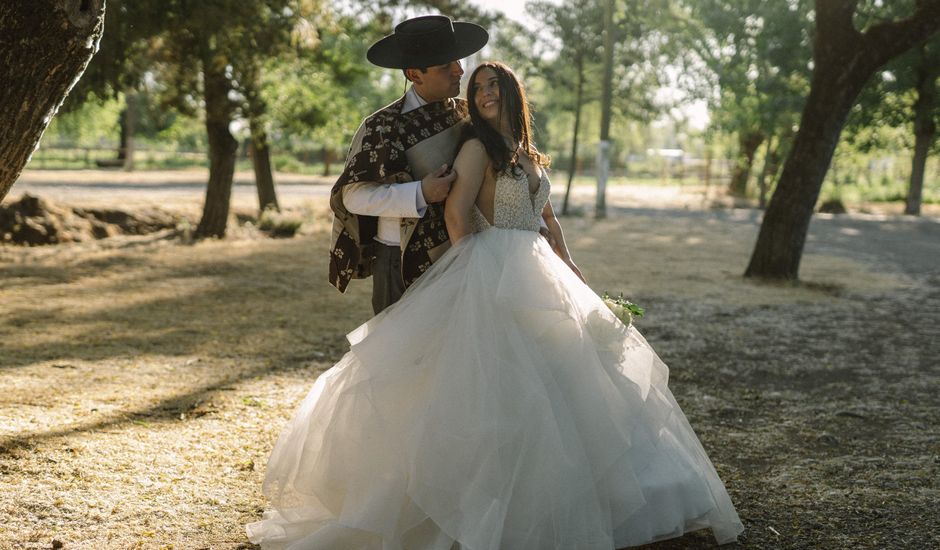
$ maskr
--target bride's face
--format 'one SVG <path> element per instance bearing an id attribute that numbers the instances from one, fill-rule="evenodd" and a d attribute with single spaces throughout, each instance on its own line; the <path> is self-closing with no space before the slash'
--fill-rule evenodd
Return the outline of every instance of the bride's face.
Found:
<path id="1" fill-rule="evenodd" d="M 475 90 L 475 95 L 474 102 L 477 109 L 483 119 L 494 127 L 499 128 L 498 124 L 501 106 L 499 84 L 498 77 L 495 71 L 490 68 L 485 68 L 476 73 L 475 80 L 471 84 Z"/>

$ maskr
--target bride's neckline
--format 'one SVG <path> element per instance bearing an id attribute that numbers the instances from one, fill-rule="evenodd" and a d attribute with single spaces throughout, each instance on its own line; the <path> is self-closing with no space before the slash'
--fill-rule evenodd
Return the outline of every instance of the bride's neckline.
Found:
<path id="1" fill-rule="evenodd" d="M 516 176 L 514 170 L 517 166 L 522 172 L 526 186 L 526 190 L 532 198 L 541 190 L 543 184 L 544 170 L 534 162 L 532 167 L 537 170 L 536 175 L 538 181 L 535 190 L 530 190 L 529 174 L 522 166 L 519 162 L 509 164 L 504 172 L 508 175 L 515 181 L 520 181 L 521 176 Z M 516 156 L 517 160 L 525 153 L 522 142 L 518 142 L 513 147 L 513 140 L 504 135 L 503 136 L 504 143 L 511 152 L 511 156 Z"/>
<path id="2" fill-rule="evenodd" d="M 527 193 L 532 197 L 538 194 L 544 183 L 545 170 L 534 165 L 538 171 L 536 175 L 538 181 L 534 190 L 531 190 L 529 183 L 529 173 L 523 168 L 517 164 L 522 173 L 520 175 L 516 175 L 513 165 L 509 167 L 499 176 L 507 178 L 515 182 L 521 182 L 525 184 Z"/>

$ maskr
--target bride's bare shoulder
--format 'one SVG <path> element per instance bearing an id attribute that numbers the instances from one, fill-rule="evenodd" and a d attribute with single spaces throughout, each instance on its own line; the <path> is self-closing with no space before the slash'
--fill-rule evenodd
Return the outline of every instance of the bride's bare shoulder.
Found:
<path id="1" fill-rule="evenodd" d="M 470 171 L 481 175 L 488 163 L 488 159 L 485 148 L 479 139 L 474 138 L 466 141 L 461 147 L 455 160 L 454 165 L 460 174 L 461 170 L 465 172 Z"/>
<path id="2" fill-rule="evenodd" d="M 486 151 L 482 142 L 477 138 L 472 138 L 463 143 L 458 154 L 458 158 L 461 156 L 469 157 L 474 159 L 485 158 L 486 156 Z"/>

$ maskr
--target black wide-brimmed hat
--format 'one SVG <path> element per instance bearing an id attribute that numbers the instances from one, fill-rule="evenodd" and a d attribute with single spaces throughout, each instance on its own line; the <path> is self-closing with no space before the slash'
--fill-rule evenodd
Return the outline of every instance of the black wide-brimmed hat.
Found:
<path id="1" fill-rule="evenodd" d="M 487 31 L 477 24 L 463 22 L 455 22 L 443 15 L 429 15 L 406 20 L 396 26 L 394 33 L 383 38 L 371 46 L 367 53 L 367 59 L 377 66 L 396 69 L 421 68 L 445 64 L 468 56 L 480 50 L 487 42 L 489 37 Z"/>

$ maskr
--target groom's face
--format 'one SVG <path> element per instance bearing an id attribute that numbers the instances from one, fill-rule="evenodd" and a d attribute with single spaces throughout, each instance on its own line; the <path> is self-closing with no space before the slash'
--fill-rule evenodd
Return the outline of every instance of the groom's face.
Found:
<path id="1" fill-rule="evenodd" d="M 414 85 L 417 92 L 428 102 L 434 102 L 458 96 L 460 88 L 460 81 L 464 71 L 459 61 L 453 61 L 447 64 L 428 67 L 426 73 L 416 69 L 409 69 L 408 74 Z"/>

